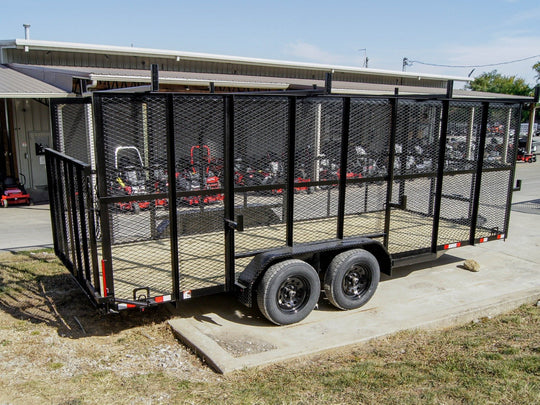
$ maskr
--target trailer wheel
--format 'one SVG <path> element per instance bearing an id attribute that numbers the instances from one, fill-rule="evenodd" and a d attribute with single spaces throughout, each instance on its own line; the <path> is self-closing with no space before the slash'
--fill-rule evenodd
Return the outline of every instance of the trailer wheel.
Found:
<path id="1" fill-rule="evenodd" d="M 325 275 L 324 282 L 324 289 L 327 297 L 332 304 L 338 308 L 345 310 L 358 308 L 368 302 L 374 294 L 379 282 L 380 276 L 380 268 L 377 260 L 374 255 L 362 249 L 353 249 L 339 254 L 333 259 Z"/>
<path id="2" fill-rule="evenodd" d="M 132 204 L 133 212 L 136 215 L 140 214 L 141 210 L 141 209 L 138 203 L 134 203 Z"/>
<path id="3" fill-rule="evenodd" d="M 259 284 L 257 291 L 257 301 L 259 308 L 264 316 L 272 322 L 278 325 L 283 325 L 292 324 L 301 321 L 309 315 L 317 303 L 320 295 L 320 282 L 319 277 L 314 268 L 307 263 L 301 260 L 291 259 L 270 266 L 267 270 Z"/>

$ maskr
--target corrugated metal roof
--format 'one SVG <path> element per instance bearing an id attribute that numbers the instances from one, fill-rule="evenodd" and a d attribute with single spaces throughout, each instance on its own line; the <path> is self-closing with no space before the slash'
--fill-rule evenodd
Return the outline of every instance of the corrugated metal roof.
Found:
<path id="1" fill-rule="evenodd" d="M 36 40 L 16 39 L 0 41 L 0 47 L 14 47 L 20 49 L 72 52 L 95 53 L 114 55 L 125 55 L 168 58 L 180 60 L 206 61 L 222 63 L 229 63 L 264 66 L 293 68 L 314 70 L 352 73 L 409 78 L 421 78 L 435 80 L 451 80 L 467 82 L 472 80 L 467 77 L 442 75 L 407 72 L 349 66 L 299 62 L 234 56 L 170 50 L 102 45 Z"/>
<path id="2" fill-rule="evenodd" d="M 3 65 L 0 65 L 0 98 L 48 98 L 65 97 L 69 95 L 69 93 L 61 89 L 34 78 Z"/>

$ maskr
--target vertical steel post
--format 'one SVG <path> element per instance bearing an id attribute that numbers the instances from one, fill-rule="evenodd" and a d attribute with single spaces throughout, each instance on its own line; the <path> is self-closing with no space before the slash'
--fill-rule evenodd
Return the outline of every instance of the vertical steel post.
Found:
<path id="1" fill-rule="evenodd" d="M 95 94 L 93 98 L 95 115 L 96 147 L 96 165 L 99 202 L 100 221 L 101 227 L 102 264 L 106 281 L 106 288 L 101 292 L 103 296 L 114 296 L 114 283 L 113 274 L 111 230 L 109 212 L 109 204 L 102 202 L 102 198 L 107 197 L 108 191 L 106 173 L 106 160 L 105 156 L 106 146 L 104 130 L 102 96 Z"/>
<path id="2" fill-rule="evenodd" d="M 384 235 L 383 242 L 384 246 L 388 249 L 389 241 L 391 210 L 392 210 L 391 203 L 393 192 L 394 173 L 395 173 L 394 167 L 395 163 L 396 151 L 395 146 L 396 142 L 397 124 L 398 90 L 396 87 L 395 96 L 397 96 L 390 99 L 391 107 L 390 139 L 389 142 L 388 165 L 387 190 L 386 196 L 385 213 Z"/>
<path id="3" fill-rule="evenodd" d="M 450 100 L 452 96 L 452 91 L 451 84 L 454 82 L 450 81 L 447 90 L 447 98 L 443 102 L 443 107 L 441 121 L 441 132 L 439 140 L 439 144 L 437 173 L 437 177 L 435 191 L 435 196 L 433 214 L 433 221 L 431 247 L 431 252 L 436 254 L 437 250 L 441 206 L 444 172 L 446 157 L 446 148 L 448 128 Z"/>
<path id="4" fill-rule="evenodd" d="M 293 232 L 294 210 L 294 188 L 295 172 L 296 122 L 296 97 L 288 97 L 288 151 L 287 174 L 286 207 L 287 205 L 286 219 L 286 245 L 293 247 Z"/>
<path id="5" fill-rule="evenodd" d="M 180 296 L 179 254 L 178 249 L 178 232 L 176 186 L 175 150 L 174 117 L 174 100 L 172 94 L 168 94 L 166 98 L 166 134 L 167 156 L 167 168 L 169 188 L 168 191 L 168 197 L 169 201 L 168 205 L 169 213 L 170 248 L 172 280 L 172 289 L 175 302 L 178 303 Z"/>
<path id="6" fill-rule="evenodd" d="M 337 239 L 343 239 L 344 235 L 344 227 L 345 205 L 347 176 L 348 156 L 350 121 L 351 101 L 350 97 L 343 97 L 342 124 L 341 148 L 340 159 L 339 175 L 338 190 L 338 211 L 337 234 Z"/>
<path id="7" fill-rule="evenodd" d="M 56 198 L 56 186 L 58 179 L 56 178 L 53 179 L 53 156 L 51 152 L 46 148 L 45 155 L 47 171 L 47 180 L 48 188 L 51 223 L 52 236 L 54 245 L 54 250 L 56 255 L 59 256 L 59 246 L 58 239 L 59 233 L 56 226 L 57 215 Z"/>
<path id="8" fill-rule="evenodd" d="M 234 205 L 234 97 L 230 95 L 223 98 L 224 116 L 224 158 L 225 174 L 224 179 L 225 197 L 224 201 L 225 251 L 225 285 L 226 291 L 232 291 L 234 287 L 235 277 L 234 278 L 235 268 L 235 231 L 228 221 L 234 222 L 235 218 Z M 246 201 L 243 206 L 248 206 Z M 248 198 L 244 195 L 244 199 Z"/>
<path id="9" fill-rule="evenodd" d="M 482 105 L 481 130 L 478 148 L 478 161 L 476 169 L 474 186 L 474 190 L 472 206 L 471 224 L 469 241 L 470 245 L 474 245 L 479 208 L 482 176 L 484 159 L 485 145 L 487 133 L 487 128 L 489 112 L 489 102 L 483 102 Z"/>
<path id="10" fill-rule="evenodd" d="M 85 193 L 87 193 L 85 180 L 84 182 L 82 174 L 84 169 L 81 167 L 76 167 L 77 186 L 78 192 L 78 203 L 79 211 L 78 209 L 79 221 L 81 226 L 80 233 L 82 237 L 82 250 L 83 258 L 82 263 L 84 272 L 84 276 L 86 280 L 90 280 L 90 262 L 88 244 L 88 232 L 86 224 L 85 205 L 85 201 L 84 197 Z"/>
<path id="11" fill-rule="evenodd" d="M 511 158 L 510 162 L 506 162 L 510 165 L 510 172 L 505 213 L 504 234 L 507 238 L 509 227 L 510 218 L 511 212 L 511 208 L 515 176 L 517 153 L 517 147 L 519 140 L 519 136 L 520 124 L 519 119 L 515 119 L 514 134 L 512 142 L 513 149 Z M 516 110 L 515 117 L 521 117 L 521 114 L 523 106 L 521 103 Z"/>
<path id="12" fill-rule="evenodd" d="M 154 92 L 158 92 L 159 90 L 159 76 L 158 65 L 156 64 L 152 64 L 151 67 L 151 91 Z"/>

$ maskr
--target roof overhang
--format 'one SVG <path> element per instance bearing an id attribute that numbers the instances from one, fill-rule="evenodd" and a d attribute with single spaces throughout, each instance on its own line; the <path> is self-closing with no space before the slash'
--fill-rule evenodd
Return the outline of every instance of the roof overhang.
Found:
<path id="1" fill-rule="evenodd" d="M 0 98 L 63 98 L 67 97 L 71 94 L 59 88 L 29 76 L 3 65 L 0 65 Z"/>

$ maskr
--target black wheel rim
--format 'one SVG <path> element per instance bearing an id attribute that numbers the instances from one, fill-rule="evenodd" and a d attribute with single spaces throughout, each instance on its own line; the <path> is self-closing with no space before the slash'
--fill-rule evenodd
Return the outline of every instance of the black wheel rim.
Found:
<path id="1" fill-rule="evenodd" d="M 368 290 L 371 282 L 371 273 L 368 269 L 361 265 L 357 264 L 352 266 L 345 274 L 342 280 L 342 288 L 345 295 L 349 297 L 354 299 L 359 298 Z"/>
<path id="2" fill-rule="evenodd" d="M 310 285 L 304 277 L 298 276 L 290 276 L 280 286 L 277 293 L 277 303 L 280 310 L 286 313 L 295 313 L 304 307 L 310 296 Z"/>

